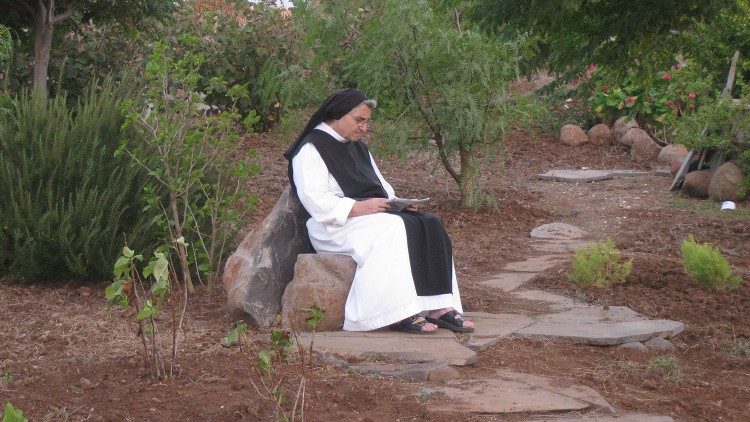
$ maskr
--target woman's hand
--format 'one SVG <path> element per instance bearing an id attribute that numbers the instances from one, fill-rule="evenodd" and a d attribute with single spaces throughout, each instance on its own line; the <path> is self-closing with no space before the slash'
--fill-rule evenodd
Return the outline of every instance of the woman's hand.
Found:
<path id="1" fill-rule="evenodd" d="M 411 211 L 417 212 L 419 207 L 419 204 L 412 204 L 406 208 L 406 210 Z"/>
<path id="2" fill-rule="evenodd" d="M 372 198 L 366 200 L 360 201 L 356 201 L 351 210 L 348 217 L 355 217 L 372 214 L 388 211 L 390 209 L 390 205 L 387 204 L 388 200 L 384 198 Z"/>

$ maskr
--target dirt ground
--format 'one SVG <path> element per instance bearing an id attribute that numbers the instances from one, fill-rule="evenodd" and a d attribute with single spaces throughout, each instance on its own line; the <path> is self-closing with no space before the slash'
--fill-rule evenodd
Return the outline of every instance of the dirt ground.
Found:
<path id="1" fill-rule="evenodd" d="M 649 317 L 683 320 L 687 329 L 674 340 L 675 352 L 650 352 L 515 339 L 508 339 L 481 353 L 477 364 L 458 369 L 462 377 L 479 378 L 501 369 L 564 377 L 596 389 L 619 411 L 670 415 L 679 420 L 746 420 L 750 412 L 750 208 L 745 201 L 737 211 L 720 213 L 717 204 L 684 198 L 667 190 L 672 178 L 657 175 L 618 179 L 581 185 L 538 181 L 535 175 L 553 169 L 644 169 L 617 147 L 563 147 L 551 136 L 516 135 L 508 144 L 506 154 L 482 174 L 493 205 L 473 212 L 462 208 L 456 185 L 424 156 L 380 161 L 381 170 L 402 197 L 433 197 L 426 209 L 441 215 L 454 242 L 455 260 L 466 311 L 524 312 L 523 306 L 510 300 L 502 293 L 489 291 L 476 282 L 499 272 L 503 265 L 536 254 L 530 247 L 529 230 L 540 224 L 561 221 L 587 229 L 595 241 L 612 237 L 625 257 L 634 259 L 633 271 L 624 284 L 608 289 L 579 288 L 567 281 L 567 263 L 551 269 L 533 281 L 532 286 L 603 305 L 625 305 Z M 369 421 L 420 420 L 492 420 L 487 415 L 431 414 L 429 405 L 436 400 L 420 393 L 427 384 L 357 376 L 319 363 L 303 372 L 298 358 L 273 362 L 276 369 L 269 378 L 256 371 L 257 351 L 266 346 L 269 332 L 252 329 L 243 347 L 225 348 L 220 343 L 234 321 L 225 307 L 225 296 L 220 285 L 201 288 L 190 300 L 187 323 L 178 358 L 177 378 L 160 381 L 152 379 L 144 366 L 132 314 L 105 307 L 105 281 L 87 288 L 74 281 L 41 286 L 0 285 L 0 405 L 11 402 L 32 420 L 280 420 L 292 414 L 303 373 L 305 377 L 304 404 L 298 403 L 296 417 L 303 408 L 306 420 L 335 419 Z M 736 292 L 714 293 L 700 289 L 681 267 L 680 242 L 689 234 L 719 247 L 745 282 Z M 286 163 L 281 156 L 283 145 L 264 136 L 246 140 L 262 156 L 262 173 L 247 186 L 259 195 L 259 209 L 247 226 L 246 233 L 257 227 L 274 204 L 286 182 Z"/>

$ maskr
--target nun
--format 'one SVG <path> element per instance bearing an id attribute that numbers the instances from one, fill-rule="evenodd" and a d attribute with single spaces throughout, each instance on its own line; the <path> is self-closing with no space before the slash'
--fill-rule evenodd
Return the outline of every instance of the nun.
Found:
<path id="1" fill-rule="evenodd" d="M 349 88 L 334 92 L 311 117 L 304 129 L 284 154 L 289 161 L 288 171 L 292 189 L 310 216 L 306 223 L 310 241 L 317 252 L 344 254 L 352 257 L 358 266 L 345 305 L 344 331 L 368 331 L 388 326 L 394 330 L 418 334 L 434 334 L 440 326 L 456 332 L 473 332 L 475 324 L 462 318 L 462 306 L 453 263 L 451 242 L 439 218 L 431 214 L 419 212 L 415 204 L 401 212 L 392 211 L 387 201 L 396 197 L 393 187 L 384 179 L 362 139 L 370 129 L 372 111 L 377 105 L 359 90 Z"/>

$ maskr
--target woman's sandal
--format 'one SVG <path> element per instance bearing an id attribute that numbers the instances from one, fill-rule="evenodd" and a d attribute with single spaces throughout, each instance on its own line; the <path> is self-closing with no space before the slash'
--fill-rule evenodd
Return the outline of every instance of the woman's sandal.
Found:
<path id="1" fill-rule="evenodd" d="M 423 330 L 424 325 L 428 323 L 426 320 L 418 315 L 416 315 L 405 319 L 390 325 L 389 324 L 389 329 L 402 332 L 414 334 L 422 334 L 426 335 L 435 334 L 437 331 L 437 329 L 431 331 Z"/>
<path id="2" fill-rule="evenodd" d="M 425 318 L 428 322 L 432 323 L 440 327 L 448 329 L 454 332 L 470 333 L 474 332 L 474 327 L 464 327 L 464 320 L 456 310 L 452 310 L 445 313 L 438 318 L 427 316 Z"/>

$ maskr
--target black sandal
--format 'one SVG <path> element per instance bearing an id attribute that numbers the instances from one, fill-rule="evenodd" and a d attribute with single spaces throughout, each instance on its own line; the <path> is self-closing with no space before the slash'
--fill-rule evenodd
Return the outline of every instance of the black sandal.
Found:
<path id="1" fill-rule="evenodd" d="M 437 333 L 437 329 L 430 331 L 426 331 L 422 329 L 427 322 L 424 318 L 422 318 L 418 315 L 416 315 L 411 317 L 407 318 L 393 324 L 389 325 L 389 329 L 402 332 L 414 334 L 418 334 L 429 335 Z"/>
<path id="2" fill-rule="evenodd" d="M 440 327 L 448 329 L 454 332 L 470 333 L 474 332 L 474 327 L 464 327 L 464 323 L 465 321 L 456 310 L 452 310 L 445 313 L 438 318 L 427 316 L 425 318 L 428 322 L 432 323 Z"/>

